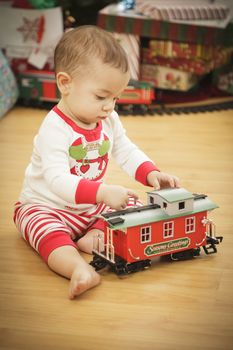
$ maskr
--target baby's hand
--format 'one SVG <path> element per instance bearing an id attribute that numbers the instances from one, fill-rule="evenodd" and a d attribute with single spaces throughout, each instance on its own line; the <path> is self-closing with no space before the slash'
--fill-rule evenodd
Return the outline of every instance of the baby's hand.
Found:
<path id="1" fill-rule="evenodd" d="M 170 188 L 178 187 L 180 186 L 179 181 L 179 180 L 176 176 L 161 172 L 157 171 L 153 171 L 148 174 L 147 179 L 148 184 L 153 187 L 157 190 L 164 188 L 167 188 L 172 187 Z"/>
<path id="2" fill-rule="evenodd" d="M 135 192 L 131 190 L 118 185 L 107 185 L 103 184 L 99 186 L 96 197 L 97 203 L 102 202 L 103 202 L 111 208 L 117 210 L 121 210 L 126 208 L 128 204 L 129 200 L 129 196 L 135 198 L 136 201 L 138 197 L 138 196 Z"/>

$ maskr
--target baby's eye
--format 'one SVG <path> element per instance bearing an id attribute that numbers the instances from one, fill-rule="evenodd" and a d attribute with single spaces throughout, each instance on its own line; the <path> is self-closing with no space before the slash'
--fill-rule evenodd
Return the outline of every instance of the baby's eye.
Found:
<path id="1" fill-rule="evenodd" d="M 107 97 L 103 96 L 96 95 L 96 99 L 99 100 L 103 100 Z"/>

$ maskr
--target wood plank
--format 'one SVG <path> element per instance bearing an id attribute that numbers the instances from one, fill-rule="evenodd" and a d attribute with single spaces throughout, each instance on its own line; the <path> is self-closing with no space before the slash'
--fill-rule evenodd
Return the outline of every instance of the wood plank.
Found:
<path id="1" fill-rule="evenodd" d="M 91 350 L 104 349 L 165 350 L 182 348 L 192 350 L 231 350 L 233 346 L 233 267 L 232 250 L 233 238 L 232 234 L 233 220 L 232 212 L 233 194 L 232 178 L 233 170 L 233 111 L 226 111 L 188 115 L 153 117 L 147 116 L 121 117 L 128 134 L 156 163 L 164 171 L 175 174 L 181 178 L 181 185 L 192 192 L 206 194 L 221 207 L 210 214 L 217 226 L 217 233 L 225 237 L 216 255 L 208 256 L 203 254 L 194 260 L 178 262 L 167 262 L 156 259 L 150 269 L 121 278 L 107 271 L 102 272 L 102 285 L 89 291 L 73 301 L 67 299 L 68 281 L 50 271 L 40 258 L 18 235 L 12 220 L 12 209 L 20 190 L 25 168 L 30 158 L 32 147 L 32 140 L 46 112 L 38 109 L 15 107 L 0 122 L 0 147 L 1 163 L 0 200 L 1 221 L 0 234 L 0 279 L 0 349 L 8 350 L 43 349 L 68 349 Z M 108 174 L 107 182 L 124 185 L 136 190 L 145 202 L 147 188 L 133 181 L 112 162 Z M 84 255 L 85 259 L 90 260 L 90 256 Z"/>

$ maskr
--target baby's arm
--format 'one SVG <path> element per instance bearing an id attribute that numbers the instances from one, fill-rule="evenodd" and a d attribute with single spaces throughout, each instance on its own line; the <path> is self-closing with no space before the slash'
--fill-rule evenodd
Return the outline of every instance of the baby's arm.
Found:
<path id="1" fill-rule="evenodd" d="M 181 186 L 180 185 L 179 180 L 176 176 L 168 174 L 163 172 L 157 171 L 151 171 L 147 176 L 147 181 L 148 185 L 153 187 L 157 190 L 158 190 L 162 188 L 167 188 L 171 187 L 172 188 Z"/>

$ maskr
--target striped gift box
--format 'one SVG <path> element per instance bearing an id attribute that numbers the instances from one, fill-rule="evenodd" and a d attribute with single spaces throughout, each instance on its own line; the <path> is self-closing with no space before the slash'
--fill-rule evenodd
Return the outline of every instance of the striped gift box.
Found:
<path id="1" fill-rule="evenodd" d="M 193 3 L 187 3 L 187 1 L 175 1 L 163 0 L 162 2 L 157 0 L 137 0 L 135 6 L 135 11 L 151 18 L 158 20 L 168 21 L 179 20 L 221 20 L 226 18 L 230 11 L 230 7 L 223 3 L 211 3 L 207 1 L 196 1 Z"/>
<path id="2" fill-rule="evenodd" d="M 233 23 L 230 23 L 225 29 L 213 27 L 203 27 L 203 26 L 175 23 L 164 21 L 155 20 L 142 15 L 138 15 L 133 11 L 122 11 L 122 8 L 115 4 L 111 4 L 99 11 L 97 21 L 97 25 L 109 31 L 114 32 L 139 35 L 140 36 L 162 39 L 163 40 L 173 40 L 192 43 L 205 44 L 207 41 L 209 45 L 213 44 L 228 45 L 233 45 Z"/>
<path id="3" fill-rule="evenodd" d="M 140 79 L 139 78 L 140 60 L 140 40 L 139 36 L 131 34 L 115 33 L 113 33 L 113 35 L 118 41 L 124 49 L 126 51 L 128 59 L 131 79 L 136 80 Z"/>

